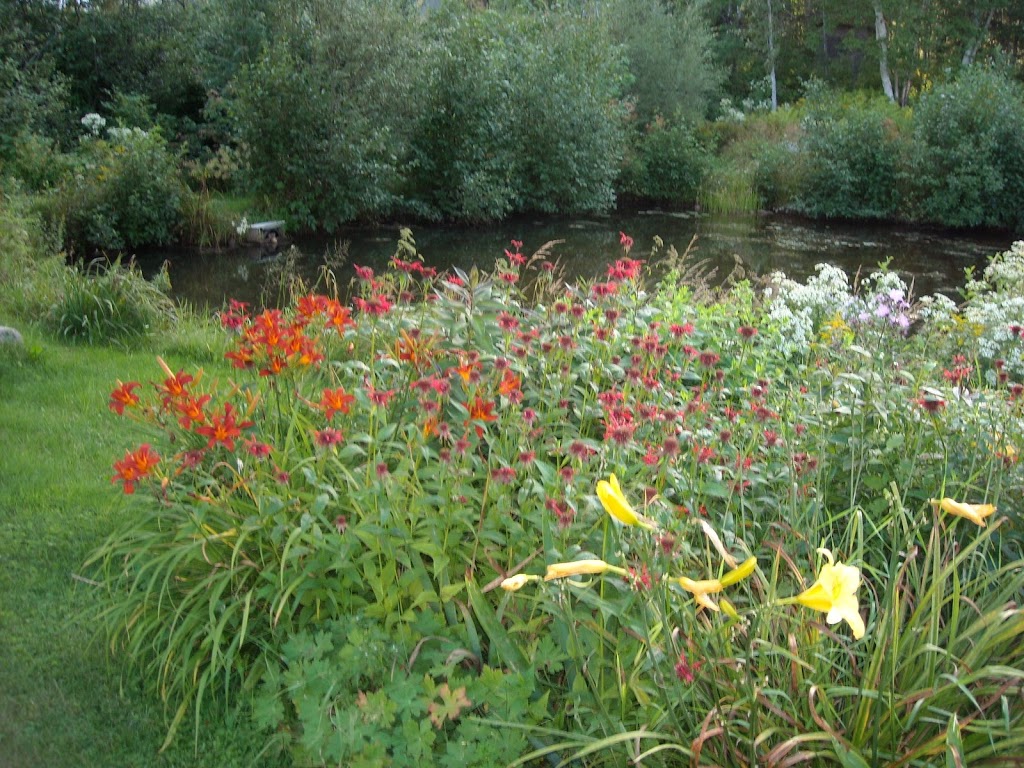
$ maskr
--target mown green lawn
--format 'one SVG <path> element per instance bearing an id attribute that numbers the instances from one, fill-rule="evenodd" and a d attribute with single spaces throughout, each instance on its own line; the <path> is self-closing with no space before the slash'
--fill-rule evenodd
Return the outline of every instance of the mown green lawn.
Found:
<path id="1" fill-rule="evenodd" d="M 81 617 L 96 587 L 82 581 L 84 561 L 125 513 L 118 489 L 110 485 L 111 465 L 132 442 L 131 426 L 108 411 L 107 396 L 117 379 L 149 382 L 158 374 L 153 351 L 127 352 L 114 349 L 64 346 L 28 331 L 25 354 L 0 347 L 0 764 L 5 768 L 139 766 L 245 766 L 260 763 L 244 730 L 230 727 L 224 718 L 201 724 L 197 749 L 192 720 L 187 718 L 177 739 L 164 754 L 158 754 L 168 726 L 162 705 L 118 659 L 108 658 L 103 642 Z"/>

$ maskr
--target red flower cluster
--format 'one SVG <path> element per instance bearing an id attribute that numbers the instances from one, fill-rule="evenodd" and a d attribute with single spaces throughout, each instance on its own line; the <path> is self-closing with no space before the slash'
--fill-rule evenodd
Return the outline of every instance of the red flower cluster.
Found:
<path id="1" fill-rule="evenodd" d="M 259 372 L 261 376 L 279 375 L 290 367 L 302 367 L 319 364 L 324 358 L 317 339 L 308 335 L 305 330 L 317 316 L 323 318 L 325 327 L 332 328 L 341 334 L 352 322 L 349 311 L 336 300 L 323 296 L 309 295 L 300 298 L 298 302 L 298 317 L 290 323 L 286 322 L 281 311 L 277 309 L 267 310 L 253 319 L 244 317 L 238 327 L 242 334 L 235 349 L 225 355 L 236 368 L 243 369 L 261 365 Z"/>
<path id="2" fill-rule="evenodd" d="M 626 258 L 617 260 L 607 271 L 607 276 L 612 280 L 623 281 L 639 279 L 643 262 L 644 261 Z"/>
<path id="3" fill-rule="evenodd" d="M 153 450 L 149 444 L 142 444 L 135 452 L 127 451 L 123 460 L 114 463 L 115 474 L 112 478 L 112 482 L 122 482 L 124 493 L 129 495 L 134 493 L 136 483 L 151 474 L 160 460 L 159 455 Z"/>
<path id="4" fill-rule="evenodd" d="M 139 396 L 134 394 L 134 390 L 140 386 L 140 383 L 133 381 L 122 384 L 119 380 L 118 387 L 111 392 L 108 407 L 118 415 L 123 415 L 124 411 L 126 407 L 135 407 L 139 402 Z"/>
<path id="5" fill-rule="evenodd" d="M 408 274 L 415 275 L 424 278 L 431 278 L 437 275 L 437 270 L 433 267 L 427 267 L 419 259 L 407 261 L 402 260 L 396 255 L 391 259 L 391 264 L 397 271 Z"/>

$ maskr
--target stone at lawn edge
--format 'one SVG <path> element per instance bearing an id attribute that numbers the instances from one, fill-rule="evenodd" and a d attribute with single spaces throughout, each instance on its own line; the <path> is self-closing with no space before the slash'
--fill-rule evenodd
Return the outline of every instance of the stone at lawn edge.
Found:
<path id="1" fill-rule="evenodd" d="M 15 329 L 10 327 L 0 326 L 0 344 L 24 345 L 24 341 L 20 333 Z"/>

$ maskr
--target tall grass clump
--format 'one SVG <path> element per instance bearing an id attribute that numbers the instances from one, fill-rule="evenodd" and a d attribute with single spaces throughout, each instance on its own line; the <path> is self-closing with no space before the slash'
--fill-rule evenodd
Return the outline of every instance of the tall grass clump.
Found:
<path id="1" fill-rule="evenodd" d="M 697 194 L 697 202 L 702 211 L 713 214 L 736 214 L 751 213 L 759 210 L 761 202 L 755 184 L 754 166 L 732 162 L 714 163 L 712 171 L 705 176 Z"/>
<path id="2" fill-rule="evenodd" d="M 56 334 L 64 339 L 92 344 L 111 343 L 126 343 L 140 340 L 168 329 L 176 314 L 174 303 L 166 294 L 170 286 L 166 266 L 153 281 L 147 280 L 133 262 L 124 266 L 118 258 L 111 264 L 96 261 L 84 267 L 66 269 L 62 293 L 50 310 L 48 322 Z"/>
<path id="3" fill-rule="evenodd" d="M 41 217 L 34 209 L 29 198 L 12 189 L 0 189 L 0 239 L 3 243 L 3 257 L 0 261 L 0 317 L 7 319 L 35 319 L 44 314 L 59 296 L 65 269 L 63 259 L 59 252 L 57 238 L 48 236 Z"/>
<path id="4" fill-rule="evenodd" d="M 720 290 L 680 279 L 693 272 L 680 262 L 660 286 L 648 286 L 631 237 L 622 233 L 623 254 L 599 280 L 567 286 L 555 280 L 548 246 L 529 256 L 514 241 L 492 270 L 438 274 L 421 260 L 407 231 L 384 275 L 360 266 L 351 307 L 327 293 L 302 292 L 284 309 L 261 310 L 233 302 L 220 314 L 234 375 L 215 379 L 170 357 L 156 360 L 153 381 L 112 381 L 109 408 L 142 434 L 114 464 L 113 477 L 131 514 L 89 561 L 96 592 L 91 614 L 109 644 L 165 701 L 173 734 L 187 721 L 199 733 L 209 706 L 239 709 L 266 731 L 266 747 L 305 765 L 525 765 L 541 759 L 585 765 L 750 765 L 977 764 L 1018 754 L 1024 737 L 1021 504 L 1022 384 L 1005 359 L 979 354 L 981 331 L 966 317 L 990 292 L 981 286 L 963 307 L 938 297 L 915 301 L 898 275 L 881 269 L 858 282 L 824 264 L 806 284 L 775 275 L 763 285 L 737 281 Z"/>

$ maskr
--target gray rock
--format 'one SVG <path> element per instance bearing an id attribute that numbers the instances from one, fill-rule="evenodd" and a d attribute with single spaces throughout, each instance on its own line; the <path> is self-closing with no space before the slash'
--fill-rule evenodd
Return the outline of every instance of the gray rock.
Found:
<path id="1" fill-rule="evenodd" d="M 15 329 L 10 327 L 0 326 L 0 344 L 24 345 L 24 340 L 20 333 Z"/>

